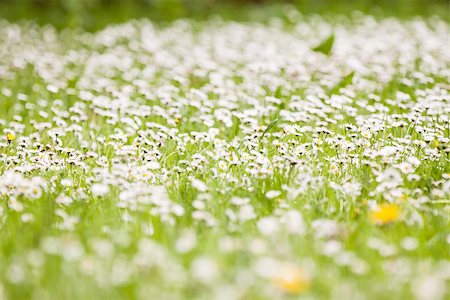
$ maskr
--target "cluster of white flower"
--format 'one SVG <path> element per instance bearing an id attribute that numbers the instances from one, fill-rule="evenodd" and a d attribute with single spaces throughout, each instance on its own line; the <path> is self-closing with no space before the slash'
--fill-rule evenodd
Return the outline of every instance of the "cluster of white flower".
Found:
<path id="1" fill-rule="evenodd" d="M 306 18 L 293 13 L 293 23 L 247 24 L 211 21 L 198 28 L 197 24 L 180 20 L 162 29 L 147 21 L 132 21 L 93 33 L 67 30 L 60 32 L 46 25 L 0 23 L 0 127 L 5 136 L 0 145 L 0 275 L 12 285 L 36 291 L 32 298 L 45 294 L 46 275 L 52 272 L 87 288 L 73 292 L 84 299 L 92 284 L 105 291 L 133 286 L 133 295 L 138 298 L 176 299 L 188 295 L 215 299 L 278 298 L 288 294 L 310 293 L 318 297 L 370 294 L 383 298 L 443 299 L 448 291 L 444 282 L 450 279 L 448 257 L 440 257 L 450 245 L 450 234 L 440 231 L 449 225 L 450 171 L 450 55 L 448 41 L 450 26 L 440 19 L 401 21 L 362 16 L 336 23 L 317 17 Z M 315 48 L 331 34 L 335 38 L 330 54 Z M 377 282 L 380 272 L 388 282 Z M 351 283 L 358 276 L 361 286 Z M 13 242 L 23 236 L 29 240 Z"/>

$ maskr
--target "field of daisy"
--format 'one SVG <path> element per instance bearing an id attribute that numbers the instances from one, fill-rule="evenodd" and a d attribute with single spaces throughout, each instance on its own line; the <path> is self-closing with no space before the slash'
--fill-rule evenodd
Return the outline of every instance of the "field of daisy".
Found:
<path id="1" fill-rule="evenodd" d="M 183 18 L 162 24 L 146 19 L 133 19 L 92 31 L 79 26 L 60 28 L 28 21 L 0 21 L 0 300 L 25 299 L 224 299 L 397 299 L 442 300 L 450 298 L 450 22 L 441 16 L 377 17 L 362 12 L 334 17 L 301 13 L 293 7 L 284 7 L 282 15 L 263 22 L 225 20 L 216 16 L 200 21 Z"/>

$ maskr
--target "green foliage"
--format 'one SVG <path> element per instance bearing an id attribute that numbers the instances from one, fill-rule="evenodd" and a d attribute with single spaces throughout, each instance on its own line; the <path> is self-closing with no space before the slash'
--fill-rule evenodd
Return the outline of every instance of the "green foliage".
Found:
<path id="1" fill-rule="evenodd" d="M 163 22 L 171 21 L 181 18 L 191 18 L 201 20 L 214 16 L 219 16 L 225 19 L 247 21 L 267 21 L 273 17 L 287 18 L 286 13 L 288 7 L 297 9 L 303 14 L 320 14 L 325 15 L 350 14 L 356 10 L 378 16 L 412 17 L 416 15 L 428 16 L 436 14 L 443 18 L 449 19 L 448 2 L 443 0 L 400 0 L 396 1 L 382 0 L 243 0 L 114 0 L 0 0 L 0 17 L 10 20 L 31 19 L 41 24 L 51 23 L 59 28 L 80 26 L 88 30 L 96 30 L 104 27 L 111 23 L 120 23 L 132 18 L 149 18 L 154 21 Z"/>
<path id="2" fill-rule="evenodd" d="M 347 75 L 335 86 L 331 89 L 330 94 L 334 94 L 339 91 L 339 89 L 344 87 L 352 83 L 355 75 L 355 71 L 352 71 Z"/>
<path id="3" fill-rule="evenodd" d="M 333 47 L 334 41 L 335 39 L 334 34 L 333 34 L 323 41 L 317 46 L 312 49 L 313 51 L 320 52 L 326 55 L 328 55 L 330 54 Z"/>

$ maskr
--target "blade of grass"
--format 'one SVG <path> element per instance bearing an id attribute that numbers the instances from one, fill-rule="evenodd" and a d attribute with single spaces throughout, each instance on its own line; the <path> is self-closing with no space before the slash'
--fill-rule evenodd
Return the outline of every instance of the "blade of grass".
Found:
<path id="1" fill-rule="evenodd" d="M 279 118 L 276 118 L 275 120 L 270 123 L 264 131 L 260 138 L 258 142 L 260 142 L 267 132 L 269 132 L 276 124 L 279 120 Z"/>

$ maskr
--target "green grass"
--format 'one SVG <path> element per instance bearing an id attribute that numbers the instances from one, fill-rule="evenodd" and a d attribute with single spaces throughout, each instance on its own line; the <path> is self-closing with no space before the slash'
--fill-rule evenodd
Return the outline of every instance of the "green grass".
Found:
<path id="1" fill-rule="evenodd" d="M 202 21 L 210 18 L 219 17 L 226 20 L 245 21 L 269 22 L 272 18 L 281 18 L 289 22 L 289 17 L 286 13 L 293 8 L 298 9 L 303 15 L 321 15 L 333 19 L 337 16 L 347 16 L 352 14 L 356 11 L 375 16 L 379 18 L 392 17 L 410 19 L 419 16 L 438 16 L 449 21 L 450 15 L 450 8 L 448 2 L 444 0 L 398 0 L 394 1 L 386 0 L 295 0 L 291 1 L 277 0 L 264 0 L 260 1 L 238 0 L 233 1 L 223 0 L 204 1 L 200 0 L 189 1 L 181 0 L 114 0 L 110 1 L 88 0 L 67 1 L 59 0 L 1 0 L 0 5 L 0 17 L 13 21 L 32 20 L 41 24 L 52 24 L 60 29 L 71 27 L 82 27 L 90 31 L 98 30 L 114 23 L 121 23 L 131 19 L 142 18 L 148 18 L 161 24 L 166 24 L 182 18 L 187 18 Z"/>

